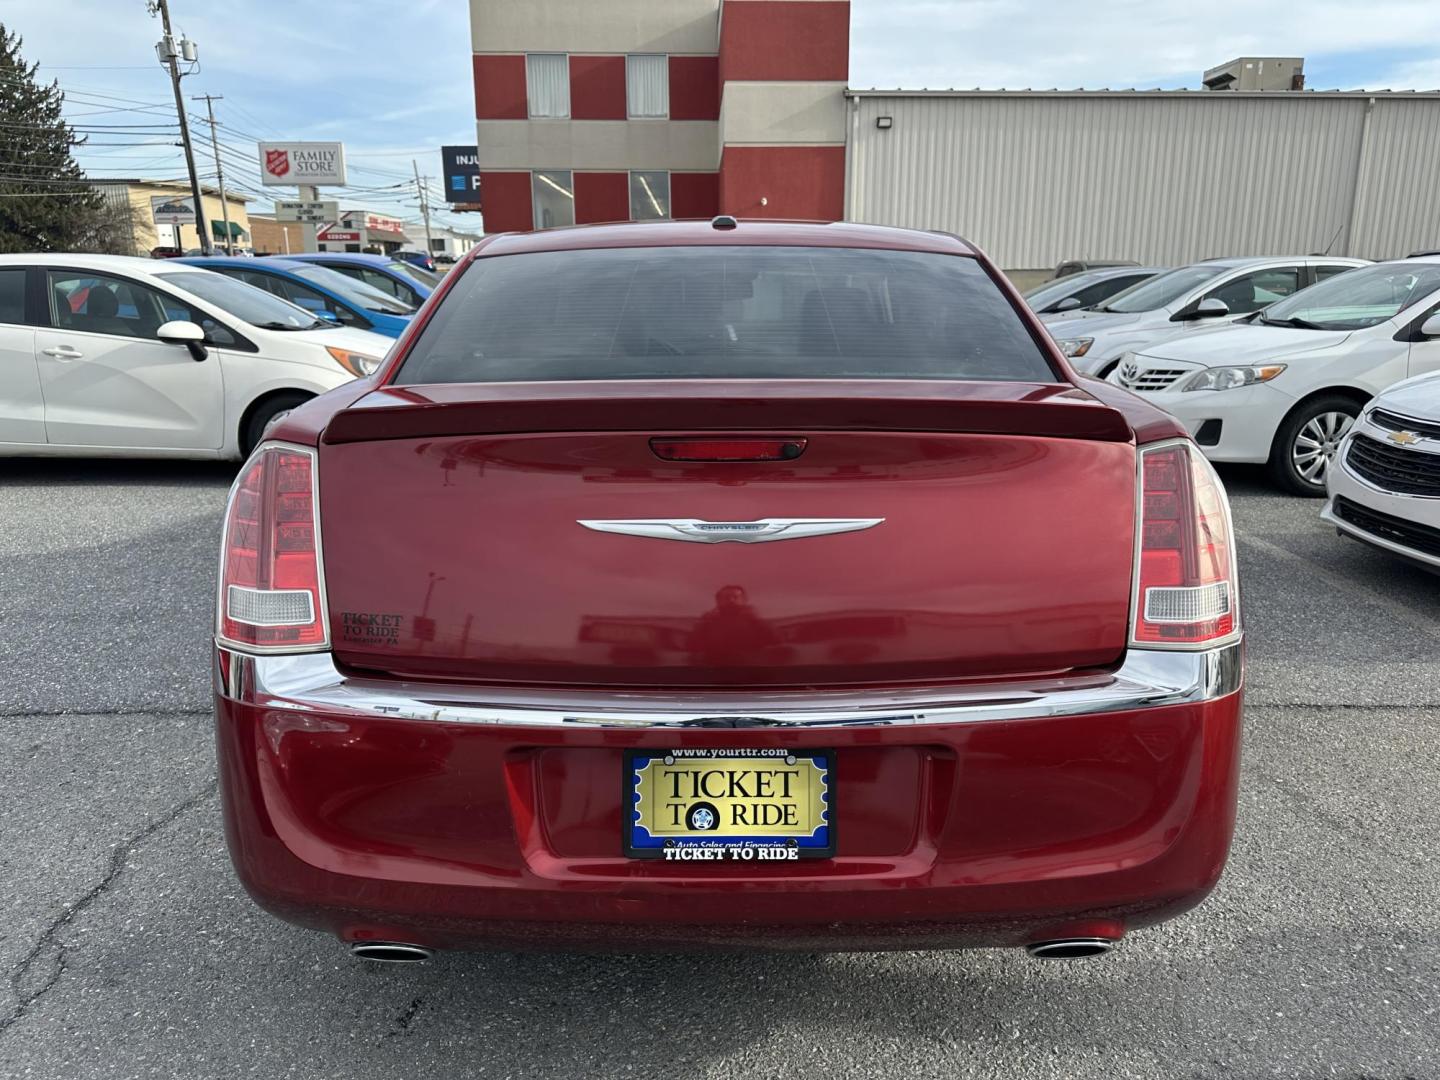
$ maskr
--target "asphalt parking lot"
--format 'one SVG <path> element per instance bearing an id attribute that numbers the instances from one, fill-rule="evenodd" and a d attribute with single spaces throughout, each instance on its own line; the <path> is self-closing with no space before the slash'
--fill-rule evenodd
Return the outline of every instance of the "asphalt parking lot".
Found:
<path id="1" fill-rule="evenodd" d="M 277 922 L 252 905 L 231 875 L 221 836 L 209 715 L 208 639 L 219 516 L 233 469 L 193 464 L 4 461 L 0 466 L 0 810 L 0 1077 L 782 1077 L 1273 1077 L 1412 1078 L 1440 1076 L 1440 784 L 1440 580 L 1338 537 L 1317 520 L 1317 504 L 1275 494 L 1255 472 L 1226 472 L 1235 502 L 1251 649 L 1245 773 L 1233 861 L 1216 894 L 1194 914 L 1131 938 L 1104 960 L 1040 964 L 1015 951 L 812 956 L 646 957 L 486 954 L 442 955 L 424 968 L 376 968 L 352 961 L 336 941 Z"/>

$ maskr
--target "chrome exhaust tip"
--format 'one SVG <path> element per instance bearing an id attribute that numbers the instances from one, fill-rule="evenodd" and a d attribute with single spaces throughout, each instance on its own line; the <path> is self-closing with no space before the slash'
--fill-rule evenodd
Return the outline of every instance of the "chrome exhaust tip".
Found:
<path id="1" fill-rule="evenodd" d="M 1026 951 L 1030 956 L 1040 959 L 1078 959 L 1103 955 L 1112 950 L 1116 943 L 1114 939 L 1099 937 L 1078 937 L 1037 942 L 1026 945 Z"/>
<path id="2" fill-rule="evenodd" d="M 433 955 L 433 950 L 427 947 L 408 943 L 377 941 L 353 942 L 350 947 L 351 954 L 358 959 L 383 963 L 404 964 L 417 964 L 427 962 Z"/>

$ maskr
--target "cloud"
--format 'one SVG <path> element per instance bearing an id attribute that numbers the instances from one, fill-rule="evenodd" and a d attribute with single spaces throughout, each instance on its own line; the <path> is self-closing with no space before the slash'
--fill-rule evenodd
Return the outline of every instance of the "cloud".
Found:
<path id="1" fill-rule="evenodd" d="M 1440 90 L 1440 58 L 1426 59 L 1399 63 L 1372 85 L 1401 89 L 1430 90 Z"/>
<path id="2" fill-rule="evenodd" d="M 1198 87 L 1201 71 L 1241 55 L 1355 57 L 1401 49 L 1440 53 L 1440 4 L 1430 0 L 1377 0 L 1361 5 L 1348 0 L 1314 0 L 1304 4 L 1266 5 L 1247 0 L 1208 0 L 1203 4 L 1165 0 L 1024 0 L 852 0 L 851 85 L 956 88 Z M 1376 65 L 1361 80 L 1373 88 L 1389 77 L 1405 89 L 1412 75 Z"/>

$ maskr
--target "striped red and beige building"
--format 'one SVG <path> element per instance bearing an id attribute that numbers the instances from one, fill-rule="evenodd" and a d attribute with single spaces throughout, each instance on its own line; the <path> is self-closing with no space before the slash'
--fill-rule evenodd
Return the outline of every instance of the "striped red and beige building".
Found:
<path id="1" fill-rule="evenodd" d="M 486 232 L 518 230 L 591 222 L 706 217 L 719 213 L 758 217 L 834 220 L 844 216 L 849 28 L 849 0 L 470 0 L 478 156 Z"/>

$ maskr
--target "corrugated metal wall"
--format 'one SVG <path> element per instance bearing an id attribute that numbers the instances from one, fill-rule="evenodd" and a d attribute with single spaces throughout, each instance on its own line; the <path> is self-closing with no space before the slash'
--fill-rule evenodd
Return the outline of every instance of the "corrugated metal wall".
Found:
<path id="1" fill-rule="evenodd" d="M 958 232 L 983 248 L 1005 269 L 1048 267 L 1068 258 L 1110 258 L 1173 265 L 1213 256 L 1319 252 L 1388 259 L 1422 246 L 1440 246 L 1440 95 L 1374 97 L 1363 95 L 1128 94 L 994 94 L 859 96 L 852 99 L 846 214 L 852 220 Z M 893 118 L 889 129 L 876 128 L 880 116 Z"/>
<path id="2" fill-rule="evenodd" d="M 1359 175 L 1359 195 L 1355 227 L 1355 248 L 1362 253 L 1376 252 L 1388 257 L 1422 248 L 1440 250 L 1440 99 L 1377 98 L 1366 140 L 1365 164 Z"/>

